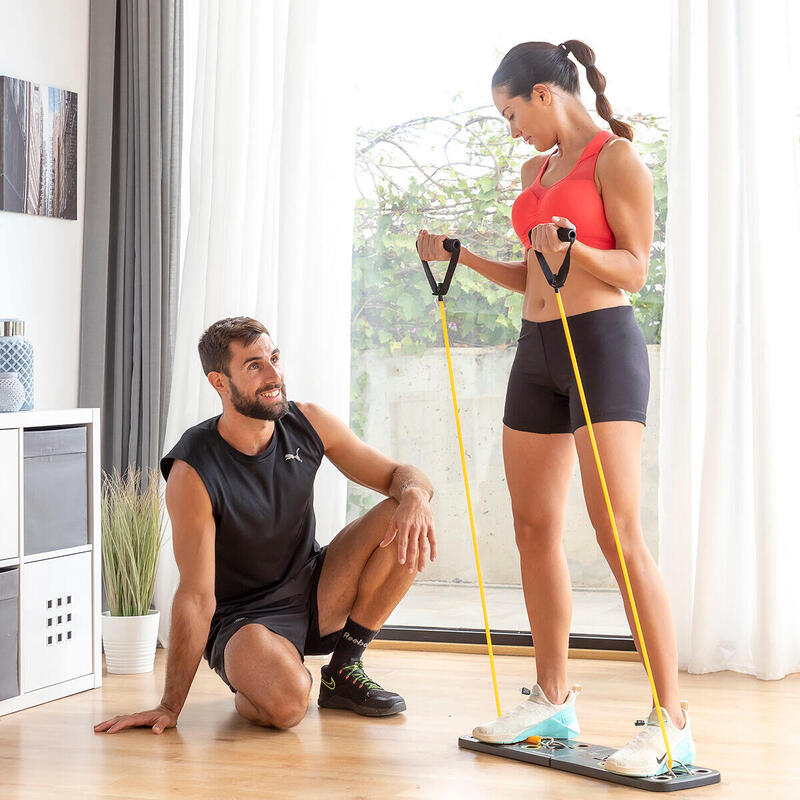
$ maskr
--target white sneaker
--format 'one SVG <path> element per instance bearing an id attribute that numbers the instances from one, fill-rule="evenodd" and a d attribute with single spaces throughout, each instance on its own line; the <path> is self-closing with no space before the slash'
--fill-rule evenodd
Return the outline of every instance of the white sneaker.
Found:
<path id="1" fill-rule="evenodd" d="M 563 739 L 575 738 L 580 734 L 575 708 L 575 699 L 581 687 L 573 686 L 563 704 L 553 704 L 546 697 L 537 683 L 525 702 L 491 722 L 475 727 L 472 733 L 473 737 L 484 742 L 498 744 L 508 744 L 522 741 L 533 735 Z"/>
<path id="2" fill-rule="evenodd" d="M 668 760 L 663 737 L 655 708 L 653 708 L 642 731 L 605 761 L 605 770 L 619 774 L 638 777 L 648 777 L 668 772 Z M 687 708 L 682 708 L 685 724 L 684 729 L 678 729 L 672 722 L 668 714 L 662 707 L 662 714 L 673 761 L 673 766 L 678 761 L 688 766 L 695 761 L 696 755 Z"/>

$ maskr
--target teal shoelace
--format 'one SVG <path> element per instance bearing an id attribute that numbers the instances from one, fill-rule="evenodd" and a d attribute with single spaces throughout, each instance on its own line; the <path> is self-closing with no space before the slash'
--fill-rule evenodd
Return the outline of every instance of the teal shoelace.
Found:
<path id="1" fill-rule="evenodd" d="M 348 665 L 338 671 L 346 678 L 363 688 L 383 690 L 381 686 L 370 678 L 366 673 L 364 669 L 363 662 L 361 661 Z"/>

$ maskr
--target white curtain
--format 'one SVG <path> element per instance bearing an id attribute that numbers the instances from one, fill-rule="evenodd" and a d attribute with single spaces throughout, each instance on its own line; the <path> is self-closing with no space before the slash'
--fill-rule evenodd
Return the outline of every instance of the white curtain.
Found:
<path id="1" fill-rule="evenodd" d="M 188 221 L 165 449 L 169 449 L 187 428 L 221 412 L 221 403 L 202 373 L 195 345 L 207 325 L 225 316 L 248 315 L 263 321 L 278 342 L 287 368 L 286 382 L 289 398 L 318 402 L 347 421 L 349 417 L 351 248 L 352 242 L 354 137 L 347 8 L 319 0 L 185 0 L 186 36 L 196 35 L 197 42 L 187 42 L 186 80 L 195 93 L 185 115 L 190 130 Z M 326 543 L 345 523 L 346 481 L 327 463 L 320 471 L 315 487 L 318 539 Z M 160 559 L 154 605 L 163 613 L 159 639 L 168 642 L 169 613 L 178 578 L 169 532 Z"/>
<path id="2" fill-rule="evenodd" d="M 773 680 L 800 669 L 800 516 L 797 511 L 800 441 L 796 419 L 800 278 L 795 249 L 798 238 L 798 188 L 795 175 L 794 112 L 789 79 L 790 34 L 786 0 L 675 0 L 673 7 L 672 111 L 668 168 L 667 277 L 662 343 L 661 472 L 661 564 L 676 621 L 681 668 L 698 673 L 730 669 Z"/>

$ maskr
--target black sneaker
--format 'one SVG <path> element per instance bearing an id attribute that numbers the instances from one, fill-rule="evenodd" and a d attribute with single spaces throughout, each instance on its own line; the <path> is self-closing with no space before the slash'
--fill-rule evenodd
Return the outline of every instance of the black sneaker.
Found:
<path id="1" fill-rule="evenodd" d="M 405 700 L 396 693 L 385 690 L 366 675 L 362 661 L 346 665 L 336 670 L 327 665 L 321 667 L 321 684 L 318 705 L 325 708 L 347 709 L 362 715 L 375 717 L 393 715 L 406 710 Z"/>

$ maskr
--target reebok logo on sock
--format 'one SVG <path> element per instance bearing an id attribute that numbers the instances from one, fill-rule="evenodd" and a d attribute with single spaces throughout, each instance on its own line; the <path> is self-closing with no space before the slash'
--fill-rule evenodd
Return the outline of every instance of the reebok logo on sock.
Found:
<path id="1" fill-rule="evenodd" d="M 343 630 L 341 636 L 351 643 L 363 648 L 366 648 L 370 642 L 366 642 L 359 638 L 354 637 L 345 630 Z"/>
<path id="2" fill-rule="evenodd" d="M 371 642 L 378 632 L 357 624 L 349 616 L 341 632 L 340 637 L 332 654 L 330 665 L 334 670 L 347 665 L 361 662 L 365 649 Z"/>

